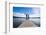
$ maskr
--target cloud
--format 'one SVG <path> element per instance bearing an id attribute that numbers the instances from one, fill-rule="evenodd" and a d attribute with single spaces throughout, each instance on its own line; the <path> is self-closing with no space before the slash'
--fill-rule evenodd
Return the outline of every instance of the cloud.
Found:
<path id="1" fill-rule="evenodd" d="M 14 11 L 13 16 L 22 17 L 26 17 L 25 14 L 21 13 L 15 13 Z"/>
<path id="2" fill-rule="evenodd" d="M 32 10 L 32 14 L 29 14 L 29 17 L 40 17 L 40 8 L 33 8 Z M 25 13 L 21 13 L 13 12 L 13 16 L 22 17 L 26 17 Z"/>
<path id="3" fill-rule="evenodd" d="M 22 17 L 26 17 L 26 15 L 22 13 L 14 13 L 13 16 Z M 40 17 L 40 14 L 30 14 L 29 17 Z"/>
<path id="4" fill-rule="evenodd" d="M 38 14 L 34 15 L 36 14 L 31 15 L 30 13 L 29 17 L 40 17 L 40 13 L 38 16 Z"/>

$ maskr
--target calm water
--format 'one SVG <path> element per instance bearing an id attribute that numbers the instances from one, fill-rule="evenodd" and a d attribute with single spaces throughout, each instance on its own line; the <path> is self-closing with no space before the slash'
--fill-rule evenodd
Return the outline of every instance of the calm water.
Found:
<path id="1" fill-rule="evenodd" d="M 20 17 L 16 18 L 18 17 L 13 17 L 13 28 L 18 28 L 22 23 L 22 22 L 26 20 L 26 18 L 24 17 Z M 33 17 L 28 19 L 33 22 L 33 24 L 37 26 L 38 27 L 40 27 L 40 17 Z"/>

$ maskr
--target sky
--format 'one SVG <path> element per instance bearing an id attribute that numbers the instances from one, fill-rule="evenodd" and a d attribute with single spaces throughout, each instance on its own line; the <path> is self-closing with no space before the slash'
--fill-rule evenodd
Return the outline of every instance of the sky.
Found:
<path id="1" fill-rule="evenodd" d="M 26 7 L 13 7 L 13 12 L 18 13 L 30 13 L 31 15 L 32 11 L 32 8 Z"/>
<path id="2" fill-rule="evenodd" d="M 25 17 L 25 13 L 28 13 L 29 15 L 29 17 L 35 17 L 40 16 L 40 8 L 36 8 L 35 6 L 35 8 L 29 7 L 13 7 L 13 12 L 14 16 L 23 17 Z"/>

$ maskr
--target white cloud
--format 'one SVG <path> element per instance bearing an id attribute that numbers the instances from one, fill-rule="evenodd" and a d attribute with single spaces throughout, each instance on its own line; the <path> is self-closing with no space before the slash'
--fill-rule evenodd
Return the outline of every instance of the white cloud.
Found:
<path id="1" fill-rule="evenodd" d="M 40 17 L 40 13 L 39 15 L 37 14 L 33 14 L 31 15 L 30 13 L 29 17 Z"/>
<path id="2" fill-rule="evenodd" d="M 26 17 L 26 15 L 22 13 L 14 13 L 13 17 L 14 16 L 21 17 Z M 30 14 L 29 17 L 40 17 L 40 14 Z"/>
<path id="3" fill-rule="evenodd" d="M 14 13 L 13 16 L 22 17 L 26 17 L 25 14 L 21 13 Z"/>

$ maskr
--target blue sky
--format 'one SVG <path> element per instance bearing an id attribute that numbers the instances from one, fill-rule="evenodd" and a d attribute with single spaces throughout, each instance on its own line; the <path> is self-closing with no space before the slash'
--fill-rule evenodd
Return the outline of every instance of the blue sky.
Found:
<path id="1" fill-rule="evenodd" d="M 31 7 L 13 7 L 13 12 L 14 16 L 20 16 L 18 17 L 22 16 L 20 17 L 25 17 L 25 13 L 28 13 L 30 17 L 39 16 L 40 14 L 40 8 L 34 7 L 35 8 Z"/>
<path id="2" fill-rule="evenodd" d="M 28 7 L 13 7 L 13 12 L 17 13 L 32 13 L 32 8 Z M 29 11 L 30 11 L 31 12 L 29 12 Z"/>

